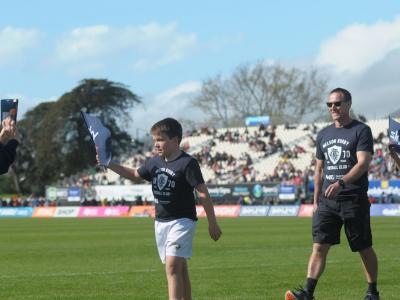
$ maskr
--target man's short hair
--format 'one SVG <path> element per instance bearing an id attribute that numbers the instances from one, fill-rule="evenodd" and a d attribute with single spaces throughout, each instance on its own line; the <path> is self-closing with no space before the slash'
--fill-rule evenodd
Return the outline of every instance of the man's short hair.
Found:
<path id="1" fill-rule="evenodd" d="M 344 102 L 345 101 L 352 101 L 352 97 L 350 92 L 347 90 L 343 88 L 336 88 L 332 90 L 329 94 L 338 93 L 342 94 Z"/>
<path id="2" fill-rule="evenodd" d="M 177 137 L 178 139 L 178 143 L 180 143 L 182 139 L 182 127 L 180 123 L 176 120 L 172 118 L 166 118 L 164 119 L 159 121 L 152 126 L 150 130 L 152 134 L 164 134 L 168 136 L 168 138 L 173 139 L 171 138 Z"/>

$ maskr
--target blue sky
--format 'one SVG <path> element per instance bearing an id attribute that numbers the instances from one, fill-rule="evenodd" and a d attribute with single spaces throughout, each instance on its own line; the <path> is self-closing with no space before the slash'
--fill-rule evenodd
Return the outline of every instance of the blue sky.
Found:
<path id="1" fill-rule="evenodd" d="M 263 60 L 305 68 L 316 66 L 328 74 L 330 87 L 344 86 L 353 92 L 355 109 L 371 118 L 384 116 L 400 106 L 400 1 L 234 1 L 165 1 L 5 1 L 1 0 L 0 37 L 0 97 L 19 97 L 21 101 L 21 113 L 43 101 L 54 100 L 77 85 L 84 78 L 104 78 L 126 84 L 143 99 L 144 105 L 131 113 L 134 119 L 132 129 L 149 126 L 158 119 L 167 115 L 195 118 L 199 116 L 198 112 L 189 108 L 189 99 L 199 90 L 202 80 L 221 74 L 228 76 L 238 65 Z"/>

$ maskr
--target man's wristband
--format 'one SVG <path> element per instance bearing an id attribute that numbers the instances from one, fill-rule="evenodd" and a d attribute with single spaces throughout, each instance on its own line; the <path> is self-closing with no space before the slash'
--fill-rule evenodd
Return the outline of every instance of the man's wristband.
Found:
<path id="1" fill-rule="evenodd" d="M 339 179 L 338 182 L 342 189 L 343 188 L 344 190 L 345 186 L 345 182 L 341 179 Z"/>

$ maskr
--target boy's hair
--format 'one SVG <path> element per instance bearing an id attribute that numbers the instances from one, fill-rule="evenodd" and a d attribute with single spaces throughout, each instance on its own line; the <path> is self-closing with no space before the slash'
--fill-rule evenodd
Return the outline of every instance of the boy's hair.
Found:
<path id="1" fill-rule="evenodd" d="M 336 88 L 332 90 L 329 94 L 338 93 L 342 94 L 344 102 L 345 101 L 351 101 L 352 99 L 351 93 L 347 90 L 343 88 Z"/>
<path id="2" fill-rule="evenodd" d="M 152 134 L 163 134 L 167 135 L 169 139 L 176 137 L 178 138 L 178 143 L 180 143 L 182 139 L 182 127 L 180 123 L 176 120 L 172 118 L 166 118 L 164 119 L 159 121 L 152 126 L 150 130 Z"/>

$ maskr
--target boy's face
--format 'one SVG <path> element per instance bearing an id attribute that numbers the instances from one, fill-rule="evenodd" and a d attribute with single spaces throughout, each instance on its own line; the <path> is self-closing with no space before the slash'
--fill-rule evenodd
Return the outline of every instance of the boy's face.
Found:
<path id="1" fill-rule="evenodd" d="M 178 139 L 177 137 L 169 138 L 166 134 L 162 133 L 155 133 L 151 136 L 153 137 L 154 149 L 157 154 L 163 157 L 168 157 L 172 154 L 178 149 L 179 149 Z"/>

